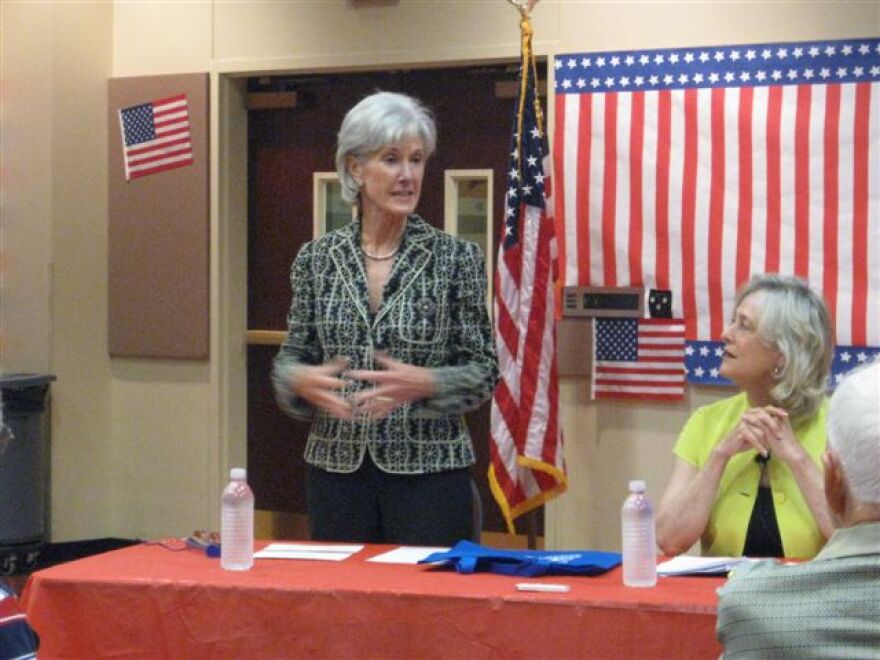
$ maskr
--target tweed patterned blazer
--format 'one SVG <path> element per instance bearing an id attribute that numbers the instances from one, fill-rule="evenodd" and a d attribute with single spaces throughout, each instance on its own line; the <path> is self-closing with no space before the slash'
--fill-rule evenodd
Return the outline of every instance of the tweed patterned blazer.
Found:
<path id="1" fill-rule="evenodd" d="M 330 472 L 353 472 L 360 466 L 367 450 L 378 467 L 389 473 L 418 474 L 467 467 L 475 462 L 474 450 L 462 414 L 477 407 L 490 397 L 499 374 L 486 302 L 486 278 L 483 254 L 476 244 L 450 236 L 413 215 L 408 218 L 402 244 L 385 286 L 382 302 L 375 315 L 369 308 L 367 282 L 360 246 L 360 225 L 358 221 L 303 245 L 291 268 L 292 301 L 288 317 L 288 334 L 273 363 L 272 378 L 279 406 L 289 415 L 313 420 L 305 452 L 306 462 Z M 382 350 L 396 360 L 433 370 L 437 389 L 432 397 L 400 406 L 384 419 L 341 420 L 326 414 L 290 392 L 289 385 L 300 365 L 320 365 L 340 356 L 349 359 L 349 369 L 375 369 L 374 354 Z M 348 396 L 373 384 L 353 381 L 341 394 Z"/>

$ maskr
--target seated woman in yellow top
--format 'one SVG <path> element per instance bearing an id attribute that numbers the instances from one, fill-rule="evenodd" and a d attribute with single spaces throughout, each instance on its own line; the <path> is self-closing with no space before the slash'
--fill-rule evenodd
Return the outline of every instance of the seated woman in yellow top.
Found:
<path id="1" fill-rule="evenodd" d="M 737 395 L 698 409 L 687 422 L 676 444 L 674 470 L 657 511 L 657 541 L 662 551 L 669 555 L 681 554 L 700 538 L 703 555 L 811 558 L 817 553 L 834 528 L 824 498 L 821 456 L 825 449 L 826 383 L 833 352 L 829 315 L 823 300 L 798 278 L 776 275 L 755 276 L 738 294 L 733 320 L 723 333 L 724 353 L 720 373 L 741 389 Z"/>

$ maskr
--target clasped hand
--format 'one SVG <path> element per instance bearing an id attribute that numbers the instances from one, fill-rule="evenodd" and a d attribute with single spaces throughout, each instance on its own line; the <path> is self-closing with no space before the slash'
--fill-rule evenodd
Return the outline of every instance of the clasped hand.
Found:
<path id="1" fill-rule="evenodd" d="M 344 357 L 320 366 L 301 366 L 297 368 L 295 378 L 291 386 L 293 392 L 329 414 L 340 419 L 371 418 L 384 418 L 396 408 L 406 403 L 432 395 L 434 388 L 434 380 L 430 369 L 413 366 L 393 359 L 384 353 L 375 353 L 374 360 L 381 370 L 348 370 L 349 362 Z M 342 394 L 355 381 L 372 383 L 373 387 L 348 395 Z"/>
<path id="2" fill-rule="evenodd" d="M 722 442 L 719 448 L 729 458 L 738 453 L 753 449 L 763 456 L 769 456 L 771 453 L 787 463 L 796 456 L 801 447 L 794 435 L 788 413 L 782 408 L 768 406 L 752 408 L 743 413 L 738 424 Z"/>

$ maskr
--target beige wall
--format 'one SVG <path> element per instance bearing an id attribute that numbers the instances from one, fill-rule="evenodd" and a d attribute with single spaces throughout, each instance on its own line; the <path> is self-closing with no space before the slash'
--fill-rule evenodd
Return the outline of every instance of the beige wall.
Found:
<path id="1" fill-rule="evenodd" d="M 2 341 L 2 372 L 54 372 L 59 380 L 52 397 L 54 441 L 52 452 L 52 495 L 55 506 L 53 520 L 56 536 L 86 538 L 110 534 L 121 521 L 116 503 L 121 446 L 113 441 L 110 365 L 106 350 L 106 133 L 103 116 L 106 111 L 106 77 L 110 75 L 112 11 L 111 3 L 57 4 L 38 2 L 5 2 L 0 5 L 2 96 L 0 114 L 0 155 L 2 171 L 2 206 L 0 210 L 0 251 L 3 255 L 0 337 Z"/>
<path id="2" fill-rule="evenodd" d="M 0 153 L 3 191 L 0 221 L 0 327 L 4 371 L 52 371 L 60 378 L 54 387 L 53 520 L 55 541 L 107 535 L 153 537 L 218 526 L 217 501 L 225 469 L 244 455 L 244 287 L 245 257 L 244 116 L 236 73 L 331 70 L 493 60 L 517 56 L 519 37 L 516 12 L 503 0 L 377 0 L 355 4 L 347 0 L 299 0 L 288 2 L 17 2 L 0 2 L 3 92 L 0 109 Z M 212 80 L 211 360 L 205 363 L 109 360 L 106 350 L 106 77 L 208 71 Z M 543 0 L 534 11 L 535 50 L 542 55 L 574 51 L 877 35 L 880 15 L 877 3 L 772 3 L 584 2 Z M 548 508 L 548 546 L 617 548 L 617 509 L 629 478 L 642 476 L 658 498 L 671 466 L 670 448 L 689 411 L 719 394 L 691 389 L 682 405 L 591 404 L 585 381 L 567 378 L 561 385 L 571 490 Z"/>
<path id="3" fill-rule="evenodd" d="M 0 4 L 0 68 L 3 90 L 0 100 L 0 155 L 2 196 L 0 200 L 0 344 L 0 368 L 4 373 L 24 371 L 46 372 L 50 365 L 50 280 L 52 233 L 52 197 L 44 192 L 51 186 L 52 83 L 53 53 L 52 10 L 43 6 L 27 7 L 12 3 Z M 45 26 L 45 32 L 36 33 L 26 28 L 33 23 Z"/>

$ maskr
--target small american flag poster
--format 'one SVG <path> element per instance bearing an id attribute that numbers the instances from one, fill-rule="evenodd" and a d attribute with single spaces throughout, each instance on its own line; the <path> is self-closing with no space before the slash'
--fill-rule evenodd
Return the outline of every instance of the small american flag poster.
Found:
<path id="1" fill-rule="evenodd" d="M 121 109 L 119 115 L 122 138 L 126 181 L 152 174 L 192 164 L 193 158 L 187 99 L 185 93 Z"/>
<path id="2" fill-rule="evenodd" d="M 685 378 L 684 359 L 685 337 L 685 325 L 682 319 L 664 319 L 609 318 L 605 319 L 594 319 L 594 359 L 592 383 L 593 398 L 651 399 L 661 401 L 677 401 L 683 399 Z"/>

